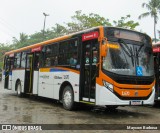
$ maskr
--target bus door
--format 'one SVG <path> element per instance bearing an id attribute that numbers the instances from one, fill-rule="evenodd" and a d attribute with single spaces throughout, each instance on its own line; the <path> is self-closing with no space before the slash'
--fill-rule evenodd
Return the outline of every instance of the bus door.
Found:
<path id="1" fill-rule="evenodd" d="M 155 69 L 154 67 L 155 71 L 155 79 L 156 77 L 155 89 L 156 93 L 155 94 L 155 100 L 160 100 L 160 58 L 159 60 L 160 54 L 158 53 L 154 53 L 154 65 Z"/>
<path id="2" fill-rule="evenodd" d="M 10 72 L 9 68 L 10 64 L 9 66 L 10 62 L 9 57 L 6 57 L 5 59 L 5 63 L 4 76 L 4 88 L 7 89 L 8 89 L 9 85 L 9 72 Z"/>
<path id="3" fill-rule="evenodd" d="M 26 61 L 25 76 L 25 88 L 24 92 L 27 93 L 32 93 L 33 83 L 33 55 L 34 57 L 33 53 L 29 53 L 28 55 L 27 53 Z"/>
<path id="4" fill-rule="evenodd" d="M 4 88 L 8 89 L 12 89 L 12 74 L 13 64 L 14 58 L 13 57 L 9 57 L 5 59 L 5 65 L 4 78 Z"/>
<path id="5" fill-rule="evenodd" d="M 33 61 L 34 59 L 33 64 L 33 94 L 38 94 L 38 90 L 39 76 L 39 63 L 40 59 L 39 61 L 40 57 L 40 52 L 34 52 L 34 56 Z"/>
<path id="6" fill-rule="evenodd" d="M 99 59 L 98 52 L 99 54 L 99 48 L 98 41 L 97 39 L 93 39 L 95 40 L 85 41 L 82 44 L 82 51 L 81 69 L 80 81 L 81 95 L 81 100 L 84 101 L 93 102 L 94 104 L 95 100 L 96 84 L 96 79 L 98 71 L 98 66 L 97 66 Z"/>
<path id="7" fill-rule="evenodd" d="M 14 63 L 14 57 L 10 57 L 9 70 L 9 84 L 8 89 L 12 89 L 12 71 Z"/>

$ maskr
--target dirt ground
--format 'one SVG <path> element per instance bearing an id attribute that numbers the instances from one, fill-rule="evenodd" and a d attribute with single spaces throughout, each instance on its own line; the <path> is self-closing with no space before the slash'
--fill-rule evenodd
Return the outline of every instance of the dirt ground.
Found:
<path id="1" fill-rule="evenodd" d="M 4 90 L 0 81 L 0 124 L 87 124 L 95 124 L 93 125 L 96 126 L 96 124 L 114 124 L 109 126 L 113 126 L 118 125 L 144 124 L 160 124 L 160 107 L 145 106 L 119 107 L 115 110 L 113 111 L 105 109 L 107 108 L 101 107 L 94 107 L 81 105 L 76 111 L 68 111 L 64 110 L 61 104 L 56 102 L 56 101 L 40 97 L 37 98 L 33 97 L 28 97 L 20 98 L 16 96 L 16 94 L 8 90 Z M 63 132 L 67 133 L 74 132 L 80 132 L 78 133 L 85 132 L 96 132 L 94 133 L 101 132 L 123 132 L 121 133 L 129 132 L 133 132 L 129 130 L 98 130 L 93 126 L 93 130 L 53 130 L 55 131 L 48 130 L 44 131 L 47 132 Z M 151 132 L 151 130 L 135 130 L 133 131 L 138 133 L 141 132 Z M 152 130 L 152 132 L 160 132 L 157 130 Z M 8 131 L 0 131 L 1 132 L 6 133 L 10 132 Z M 26 132 L 26 131 L 13 131 L 15 132 Z M 43 131 L 36 131 L 39 132 L 45 132 Z M 32 131 L 27 131 L 29 132 L 34 132 Z"/>

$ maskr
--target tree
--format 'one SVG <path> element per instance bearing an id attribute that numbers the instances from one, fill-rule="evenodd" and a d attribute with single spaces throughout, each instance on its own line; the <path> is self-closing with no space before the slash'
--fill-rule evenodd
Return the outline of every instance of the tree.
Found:
<path id="1" fill-rule="evenodd" d="M 114 25 L 114 26 L 119 27 L 121 27 L 134 30 L 136 27 L 137 26 L 139 26 L 139 23 L 137 22 L 132 21 L 134 20 L 128 20 L 131 16 L 130 15 L 126 15 L 126 17 L 121 17 L 121 19 L 117 21 L 113 21 Z"/>
<path id="2" fill-rule="evenodd" d="M 73 22 L 70 22 L 66 23 L 67 27 L 65 28 L 67 28 L 69 33 L 75 32 L 83 30 L 97 26 L 112 26 L 121 27 L 129 29 L 133 29 L 132 30 L 136 28 L 139 24 L 138 22 L 134 22 L 133 20 L 128 20 L 130 17 L 130 15 L 126 15 L 126 17 L 121 17 L 121 19 L 116 21 L 114 19 L 113 24 L 111 23 L 110 22 L 108 18 L 105 18 L 97 14 L 92 13 L 88 14 L 90 15 L 82 14 L 82 11 L 76 11 L 74 16 L 71 17 L 72 21 Z"/>
<path id="3" fill-rule="evenodd" d="M 158 13 L 160 13 L 160 0 L 151 0 L 147 3 L 142 3 L 142 7 L 147 9 L 148 11 L 144 13 L 139 16 L 139 19 L 144 18 L 150 16 L 154 19 L 154 37 L 156 41 L 156 26 L 158 19 Z"/>
<path id="4" fill-rule="evenodd" d="M 0 68 L 2 68 L 3 60 L 5 52 L 12 50 L 14 48 L 10 45 L 6 44 L 1 44 L 0 42 Z"/>
<path id="5" fill-rule="evenodd" d="M 43 31 L 35 32 L 34 34 L 28 35 L 24 33 L 20 33 L 19 39 L 18 39 L 14 37 L 13 40 L 13 44 L 12 44 L 14 48 L 15 49 L 30 45 L 41 42 L 47 40 L 55 38 L 61 36 L 71 33 L 83 30 L 94 27 L 99 26 L 114 26 L 126 28 L 131 29 L 133 29 L 140 24 L 131 20 L 127 20 L 130 18 L 130 14 L 125 17 L 121 17 L 121 19 L 113 22 L 113 24 L 110 23 L 108 18 L 105 18 L 97 14 L 92 13 L 88 14 L 83 14 L 82 11 L 76 11 L 74 15 L 71 18 L 71 22 L 65 23 L 65 25 L 56 24 L 55 26 L 50 29 L 48 29 L 45 31 L 45 35 L 43 35 Z"/>
<path id="6" fill-rule="evenodd" d="M 52 39 L 53 38 L 57 37 L 62 36 L 68 33 L 68 31 L 65 26 L 59 25 L 61 24 L 56 24 L 55 27 L 52 27 L 52 35 L 50 35 Z"/>
<path id="7" fill-rule="evenodd" d="M 13 37 L 13 44 L 15 48 L 19 48 L 23 47 L 27 45 L 28 37 L 29 36 L 24 33 L 20 33 L 19 40 L 17 38 Z"/>
<path id="8" fill-rule="evenodd" d="M 82 11 L 76 11 L 74 16 L 71 17 L 72 21 L 72 22 L 65 23 L 67 24 L 67 28 L 70 33 L 79 31 L 83 30 L 97 26 L 103 25 L 104 26 L 111 26 L 111 22 L 110 24 L 109 19 L 106 19 L 97 14 L 92 13 L 88 14 L 90 15 L 82 14 Z"/>

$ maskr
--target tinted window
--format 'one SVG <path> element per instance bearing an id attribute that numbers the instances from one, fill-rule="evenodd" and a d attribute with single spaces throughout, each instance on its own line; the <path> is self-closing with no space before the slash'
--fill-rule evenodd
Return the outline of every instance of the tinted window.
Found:
<path id="1" fill-rule="evenodd" d="M 25 68 L 26 56 L 26 52 L 22 52 L 21 61 L 21 68 Z"/>
<path id="2" fill-rule="evenodd" d="M 20 59 L 21 57 L 21 53 L 16 53 L 15 55 L 14 68 L 20 68 L 20 63 L 21 63 Z"/>
<path id="3" fill-rule="evenodd" d="M 46 67 L 54 66 L 59 65 L 76 65 L 77 61 L 78 54 L 77 53 L 77 43 L 78 43 L 77 39 L 73 39 L 71 40 L 67 40 L 59 43 L 48 45 L 44 47 L 43 46 L 41 57 L 42 61 L 41 62 L 41 66 Z"/>
<path id="4" fill-rule="evenodd" d="M 78 54 L 77 51 L 77 46 L 78 42 L 77 39 L 71 39 L 73 40 L 68 40 L 60 43 L 59 46 L 59 51 L 60 51 L 58 59 L 59 61 L 59 65 L 76 65 L 77 63 Z"/>

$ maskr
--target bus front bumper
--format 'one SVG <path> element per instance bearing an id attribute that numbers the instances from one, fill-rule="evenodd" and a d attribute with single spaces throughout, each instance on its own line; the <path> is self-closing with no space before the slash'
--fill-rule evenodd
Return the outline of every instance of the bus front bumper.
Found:
<path id="1" fill-rule="evenodd" d="M 131 100 L 123 100 L 118 97 L 112 92 L 105 87 L 103 86 L 104 87 L 97 85 L 96 94 L 96 105 L 117 105 L 121 106 L 130 105 L 153 105 L 154 103 L 155 93 L 155 89 L 153 85 L 152 92 L 149 98 L 145 100 L 135 100 L 137 99 Z"/>

